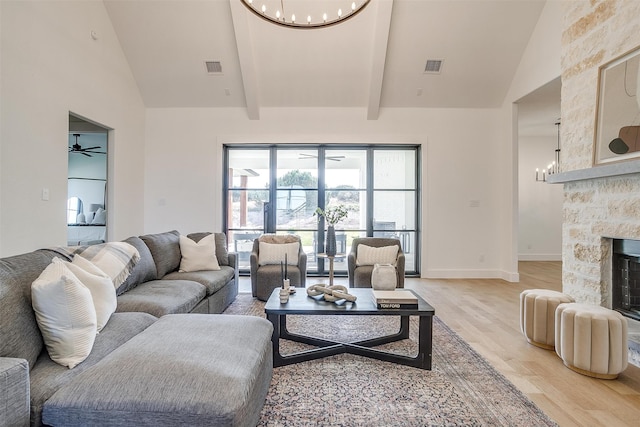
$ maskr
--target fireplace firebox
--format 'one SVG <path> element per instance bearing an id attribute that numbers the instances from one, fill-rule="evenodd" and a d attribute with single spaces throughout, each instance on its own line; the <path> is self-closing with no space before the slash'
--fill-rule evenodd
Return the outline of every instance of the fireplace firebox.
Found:
<path id="1" fill-rule="evenodd" d="M 640 320 L 640 241 L 627 239 L 613 239 L 613 245 L 612 268 L 612 308 L 618 311 L 628 317 L 636 320 Z"/>

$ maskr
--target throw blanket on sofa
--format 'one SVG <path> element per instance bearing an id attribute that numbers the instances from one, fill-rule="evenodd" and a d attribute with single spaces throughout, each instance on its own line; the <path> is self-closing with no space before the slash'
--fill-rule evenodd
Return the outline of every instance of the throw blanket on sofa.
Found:
<path id="1" fill-rule="evenodd" d="M 108 243 L 86 246 L 60 247 L 55 248 L 55 251 L 60 253 L 70 259 L 77 255 L 81 256 L 91 262 L 111 278 L 116 289 L 124 282 L 131 273 L 133 269 L 140 259 L 140 255 L 137 249 L 133 246 L 124 242 L 108 242 Z"/>

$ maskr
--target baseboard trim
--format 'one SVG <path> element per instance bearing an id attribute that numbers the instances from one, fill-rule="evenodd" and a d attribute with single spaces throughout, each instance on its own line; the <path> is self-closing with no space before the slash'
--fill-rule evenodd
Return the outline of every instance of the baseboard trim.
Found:
<path id="1" fill-rule="evenodd" d="M 476 278 L 478 279 L 485 278 L 489 279 L 502 278 L 502 272 L 495 270 L 428 270 L 423 277 L 433 279 L 472 279 Z"/>
<path id="2" fill-rule="evenodd" d="M 518 254 L 518 261 L 562 261 L 562 254 Z"/>

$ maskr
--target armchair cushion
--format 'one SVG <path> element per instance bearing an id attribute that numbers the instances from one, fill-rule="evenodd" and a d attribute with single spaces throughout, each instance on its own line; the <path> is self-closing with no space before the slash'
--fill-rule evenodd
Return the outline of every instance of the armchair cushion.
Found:
<path id="1" fill-rule="evenodd" d="M 285 260 L 285 255 L 289 265 L 297 265 L 299 260 L 299 255 L 300 243 L 298 242 L 276 244 L 272 244 L 261 241 L 259 243 L 259 254 L 258 258 L 260 266 L 274 264 L 279 264 Z"/>
<path id="2" fill-rule="evenodd" d="M 390 264 L 395 265 L 399 248 L 397 245 L 378 247 L 374 247 L 362 244 L 357 245 L 356 266 L 360 266 L 380 264 Z"/>

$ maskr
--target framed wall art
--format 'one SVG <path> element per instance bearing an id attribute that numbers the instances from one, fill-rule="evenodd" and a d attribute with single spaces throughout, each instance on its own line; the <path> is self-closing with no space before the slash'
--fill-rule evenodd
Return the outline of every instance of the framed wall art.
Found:
<path id="1" fill-rule="evenodd" d="M 599 75 L 594 151 L 594 165 L 640 158 L 640 47 L 629 52 L 600 67 Z"/>

